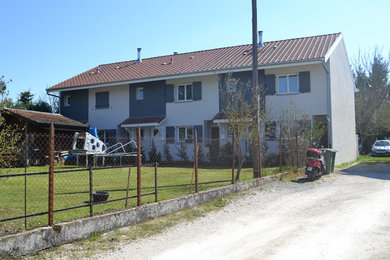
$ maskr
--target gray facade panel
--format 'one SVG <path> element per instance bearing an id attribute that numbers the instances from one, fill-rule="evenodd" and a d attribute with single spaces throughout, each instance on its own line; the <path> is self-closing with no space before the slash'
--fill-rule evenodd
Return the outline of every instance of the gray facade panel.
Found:
<path id="1" fill-rule="evenodd" d="M 151 82 L 132 84 L 129 85 L 130 101 L 130 117 L 143 117 L 162 116 L 166 116 L 166 103 L 165 92 L 166 86 L 165 81 L 155 81 Z M 143 99 L 137 101 L 136 94 L 136 88 L 143 88 Z"/>
<path id="2" fill-rule="evenodd" d="M 60 108 L 61 114 L 72 119 L 82 122 L 88 122 L 88 89 L 83 90 L 67 91 L 60 92 Z M 65 107 L 64 101 L 64 97 L 66 96 L 70 96 L 70 104 L 66 106 Z"/>

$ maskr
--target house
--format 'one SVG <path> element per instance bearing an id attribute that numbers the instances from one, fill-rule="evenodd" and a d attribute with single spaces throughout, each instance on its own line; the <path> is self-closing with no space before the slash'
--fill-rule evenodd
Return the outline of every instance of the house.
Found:
<path id="1" fill-rule="evenodd" d="M 179 142 L 191 138 L 195 128 L 201 138 L 215 140 L 227 138 L 228 133 L 221 117 L 219 89 L 222 87 L 218 79 L 223 75 L 232 73 L 232 78 L 245 82 L 251 79 L 252 67 L 251 44 L 230 47 L 141 59 L 141 49 L 138 49 L 138 59 L 129 61 L 100 65 L 51 87 L 46 91 L 60 93 L 60 114 L 100 129 L 101 138 L 127 135 L 134 137 L 136 128 L 141 127 L 143 137 L 165 138 Z M 293 103 L 297 109 L 308 111 L 311 118 L 311 123 L 319 122 L 327 126 L 326 141 L 327 145 L 337 150 L 336 163 L 355 160 L 357 155 L 357 147 L 355 130 L 354 85 L 342 33 L 331 34 L 259 43 L 258 55 L 259 83 L 266 87 L 266 103 L 270 111 L 269 119 L 271 123 L 277 121 L 279 110 Z"/>
<path id="2" fill-rule="evenodd" d="M 89 127 L 85 124 L 74 120 L 59 114 L 50 113 L 16 109 L 10 109 L 6 108 L 1 111 L 1 114 L 4 119 L 6 124 L 15 126 L 16 129 L 20 129 L 20 133 L 23 137 L 22 140 L 25 140 L 25 144 L 27 148 L 24 152 L 22 156 L 27 156 L 28 165 L 40 165 L 46 163 L 49 152 L 49 130 L 52 122 L 55 129 L 55 151 L 57 151 L 57 156 L 60 151 L 71 151 L 73 138 L 75 132 L 83 132 L 88 131 Z M 24 162 L 20 164 L 24 165 Z"/>

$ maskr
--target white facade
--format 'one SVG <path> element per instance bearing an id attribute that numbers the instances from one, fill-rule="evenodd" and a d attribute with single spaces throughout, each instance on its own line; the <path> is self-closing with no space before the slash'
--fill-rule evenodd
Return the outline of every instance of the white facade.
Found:
<path id="1" fill-rule="evenodd" d="M 265 74 L 275 74 L 275 85 L 276 91 L 275 95 L 271 95 L 266 97 L 267 110 L 269 111 L 269 119 L 272 120 L 277 121 L 281 110 L 289 108 L 291 104 L 300 112 L 308 112 L 310 116 L 313 115 L 327 115 L 327 105 L 326 74 L 320 63 L 308 66 L 298 66 L 265 70 Z M 278 94 L 278 76 L 289 74 L 297 74 L 304 71 L 310 71 L 310 92 L 306 93 L 284 94 Z"/>
<path id="2" fill-rule="evenodd" d="M 129 117 L 129 85 L 120 85 L 122 86 L 109 87 L 105 87 L 99 88 L 89 89 L 88 99 L 89 103 L 88 113 L 89 117 L 88 124 L 92 127 L 96 127 L 100 130 L 107 129 L 117 129 L 118 125 L 123 121 Z M 108 90 L 109 94 L 109 108 L 96 108 L 96 92 L 103 92 Z"/>
<path id="3" fill-rule="evenodd" d="M 336 164 L 355 160 L 358 156 L 358 152 L 356 134 L 355 111 L 354 107 L 355 105 L 354 96 L 355 86 L 343 40 L 341 41 L 330 57 L 327 65 L 330 71 L 331 113 L 332 117 L 331 121 L 332 127 L 333 148 L 337 150 L 336 159 Z"/>

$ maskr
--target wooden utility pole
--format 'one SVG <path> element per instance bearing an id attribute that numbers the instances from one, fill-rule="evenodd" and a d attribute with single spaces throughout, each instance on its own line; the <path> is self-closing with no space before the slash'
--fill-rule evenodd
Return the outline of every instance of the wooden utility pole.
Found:
<path id="1" fill-rule="evenodd" d="M 251 85 L 252 89 L 258 88 L 258 54 L 257 31 L 257 0 L 252 0 L 252 80 Z M 256 108 L 256 113 L 255 122 L 257 130 L 253 147 L 254 151 L 253 152 L 253 178 L 260 178 L 260 154 L 261 148 L 258 141 L 259 140 L 260 130 L 259 124 L 260 108 L 259 109 L 260 103 L 260 97 L 257 97 L 257 104 L 255 104 Z M 259 93 L 256 90 L 255 93 Z"/>

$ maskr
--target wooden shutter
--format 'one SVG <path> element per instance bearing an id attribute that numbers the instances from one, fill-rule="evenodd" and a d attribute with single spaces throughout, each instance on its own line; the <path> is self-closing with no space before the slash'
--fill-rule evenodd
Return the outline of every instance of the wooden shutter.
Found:
<path id="1" fill-rule="evenodd" d="M 302 93 L 310 92 L 311 88 L 310 87 L 310 72 L 308 71 L 304 72 L 300 72 L 299 75 L 299 92 Z"/>
<path id="2" fill-rule="evenodd" d="M 195 130 L 196 130 L 198 139 L 198 142 L 204 142 L 202 141 L 203 137 L 203 125 L 195 125 L 193 126 L 194 130 L 194 134 L 195 134 Z"/>
<path id="3" fill-rule="evenodd" d="M 174 143 L 175 141 L 175 127 L 171 126 L 167 126 L 169 127 L 166 127 L 166 141 L 170 143 Z"/>
<path id="4" fill-rule="evenodd" d="M 166 85 L 166 100 L 167 104 L 169 102 L 174 102 L 174 85 L 170 84 L 168 85 Z"/>
<path id="5" fill-rule="evenodd" d="M 105 92 L 96 92 L 96 108 L 108 108 L 109 106 L 109 92 L 107 91 L 103 91 Z"/>
<path id="6" fill-rule="evenodd" d="M 202 86 L 201 81 L 197 81 L 192 83 L 193 87 L 193 100 L 201 100 L 202 98 Z"/>
<path id="7" fill-rule="evenodd" d="M 266 95 L 274 95 L 276 91 L 275 90 L 275 75 L 273 74 L 269 74 L 271 75 L 265 75 L 265 89 Z"/>

